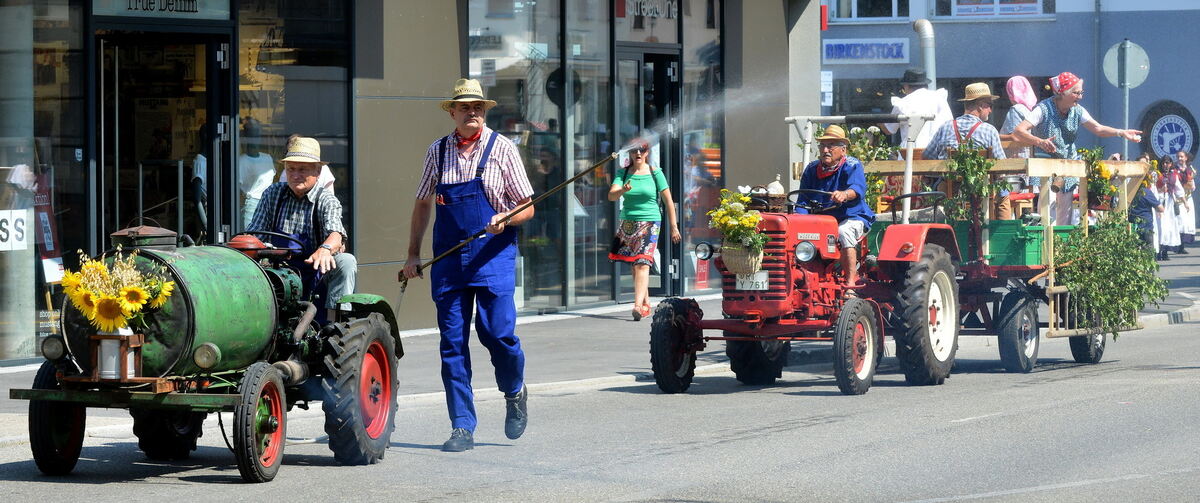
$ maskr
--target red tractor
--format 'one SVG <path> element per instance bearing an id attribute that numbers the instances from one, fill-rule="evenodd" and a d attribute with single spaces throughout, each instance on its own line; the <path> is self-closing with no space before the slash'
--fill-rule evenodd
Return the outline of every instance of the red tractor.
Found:
<path id="1" fill-rule="evenodd" d="M 811 215 L 795 214 L 793 202 L 778 212 L 763 212 L 759 230 L 768 236 L 761 269 L 753 274 L 731 274 L 719 256 L 716 263 L 722 274 L 722 317 L 707 320 L 694 299 L 667 298 L 656 308 L 651 329 L 651 360 L 656 383 L 666 394 L 686 391 L 693 378 L 697 353 L 711 340 L 727 340 L 727 354 L 737 379 L 745 384 L 770 384 L 780 377 L 793 341 L 829 341 L 833 343 L 834 371 L 840 391 L 854 396 L 868 391 L 883 352 L 885 331 L 896 340 L 896 353 L 908 383 L 919 385 L 941 384 L 950 373 L 957 346 L 959 307 L 956 277 L 959 251 L 951 225 L 940 223 L 891 223 L 883 232 L 877 249 L 870 248 L 866 237 L 859 243 L 860 275 L 866 286 L 853 291 L 847 290 L 839 263 L 838 223 L 833 216 L 819 214 L 831 208 L 809 208 Z M 700 242 L 696 249 L 698 258 L 705 259 L 720 253 L 715 245 Z M 942 193 L 910 193 L 895 199 L 936 196 Z M 718 331 L 720 335 L 705 335 L 705 330 Z M 797 192 L 830 193 L 803 189 Z"/>

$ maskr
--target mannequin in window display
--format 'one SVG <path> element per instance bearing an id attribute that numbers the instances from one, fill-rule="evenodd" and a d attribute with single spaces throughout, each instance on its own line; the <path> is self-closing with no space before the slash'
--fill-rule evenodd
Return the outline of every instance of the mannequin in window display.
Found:
<path id="1" fill-rule="evenodd" d="M 199 226 L 196 235 L 202 238 L 207 228 L 207 178 L 208 172 L 207 159 L 204 154 L 205 148 L 209 143 L 209 137 L 206 124 L 201 124 L 198 131 L 197 153 L 193 159 L 191 176 L 188 184 L 196 210 L 196 215 Z"/>
<path id="2" fill-rule="evenodd" d="M 239 187 L 245 197 L 242 211 L 243 217 L 243 225 L 249 224 L 253 216 L 264 191 L 275 181 L 276 175 L 273 158 L 267 153 L 260 150 L 262 135 L 261 123 L 252 118 L 244 121 L 241 134 L 243 139 L 242 151 L 237 160 Z"/>

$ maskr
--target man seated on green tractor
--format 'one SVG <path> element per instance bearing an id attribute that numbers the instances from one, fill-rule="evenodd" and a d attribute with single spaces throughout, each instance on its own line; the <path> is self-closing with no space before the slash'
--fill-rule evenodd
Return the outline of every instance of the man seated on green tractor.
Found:
<path id="1" fill-rule="evenodd" d="M 266 189 L 252 219 L 246 226 L 246 232 L 251 233 L 267 231 L 270 243 L 279 248 L 300 250 L 289 262 L 302 277 L 305 295 L 311 296 L 318 289 L 323 275 L 325 286 L 324 305 L 330 312 L 319 318 L 333 320 L 332 311 L 338 308 L 337 299 L 354 292 L 357 268 L 356 258 L 345 251 L 346 231 L 342 221 L 342 205 L 331 190 L 316 185 L 324 163 L 320 157 L 320 144 L 313 138 L 294 136 L 288 140 L 286 156 L 282 160 L 285 167 L 284 181 L 273 184 Z"/>
<path id="2" fill-rule="evenodd" d="M 840 262 L 848 288 L 858 288 L 863 286 L 859 281 L 858 268 L 858 245 L 876 218 L 863 197 L 866 193 L 866 179 L 863 165 L 860 160 L 847 155 L 849 141 L 842 127 L 830 124 L 817 139 L 819 143 L 819 158 L 806 166 L 800 181 L 801 192 L 797 193 L 796 213 L 809 214 L 811 207 L 826 208 L 819 213 L 835 217 L 839 223 L 839 241 L 842 251 Z M 823 191 L 829 195 L 803 191 L 803 189 Z"/>

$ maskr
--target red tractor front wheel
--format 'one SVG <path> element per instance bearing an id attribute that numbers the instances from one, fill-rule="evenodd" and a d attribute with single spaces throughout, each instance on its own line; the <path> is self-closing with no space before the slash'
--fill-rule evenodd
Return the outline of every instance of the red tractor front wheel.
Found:
<path id="1" fill-rule="evenodd" d="M 834 373 L 839 388 L 844 395 L 860 395 L 866 393 L 872 385 L 881 352 L 879 345 L 879 331 L 876 318 L 870 304 L 862 299 L 852 298 L 845 303 L 836 321 L 833 337 Z"/>
<path id="2" fill-rule="evenodd" d="M 650 342 L 651 363 L 656 382 L 661 390 L 666 393 L 679 393 L 687 390 L 693 380 L 696 363 L 696 351 L 689 346 L 686 325 L 689 319 L 699 319 L 699 308 L 693 299 L 669 298 L 662 301 L 656 309 L 651 326 Z"/>
<path id="3" fill-rule="evenodd" d="M 282 378 L 278 370 L 265 362 L 253 363 L 246 371 L 239 389 L 241 396 L 240 402 L 234 408 L 233 444 L 239 470 L 243 479 L 248 482 L 266 482 L 273 479 L 282 463 L 286 429 L 286 403 Z"/>

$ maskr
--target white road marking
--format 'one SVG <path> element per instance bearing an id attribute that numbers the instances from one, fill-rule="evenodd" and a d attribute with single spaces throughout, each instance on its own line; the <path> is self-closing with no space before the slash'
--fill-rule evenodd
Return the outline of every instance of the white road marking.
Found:
<path id="1" fill-rule="evenodd" d="M 995 413 L 977 416 L 958 419 L 949 421 L 952 423 L 957 423 L 964 422 L 990 417 L 1001 415 L 1006 412 L 998 412 Z"/>
<path id="2" fill-rule="evenodd" d="M 1016 489 L 954 496 L 910 501 L 904 503 L 938 503 L 999 497 L 1004 496 L 1057 490 L 1091 485 L 1130 481 L 1155 477 L 1184 474 L 1200 471 L 1200 467 L 1191 467 L 1146 474 L 1132 474 L 1116 477 L 1097 479 L 1090 479 L 1063 483 L 1042 485 Z"/>

